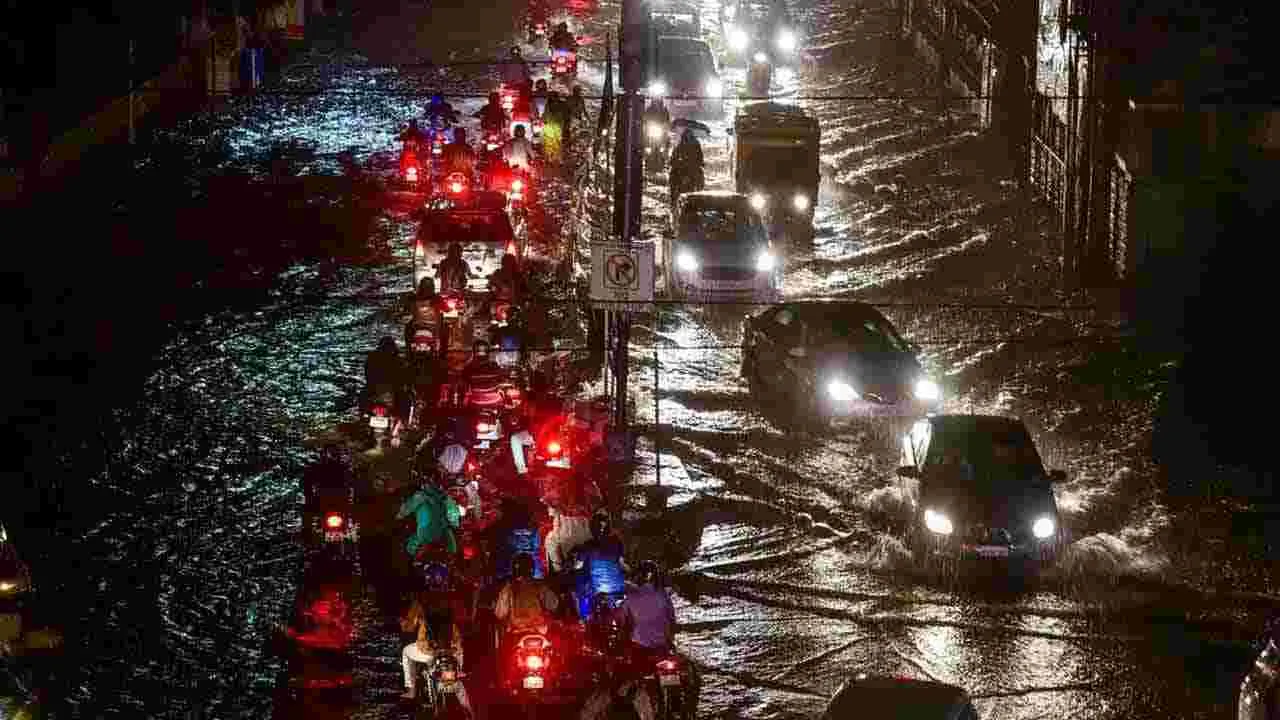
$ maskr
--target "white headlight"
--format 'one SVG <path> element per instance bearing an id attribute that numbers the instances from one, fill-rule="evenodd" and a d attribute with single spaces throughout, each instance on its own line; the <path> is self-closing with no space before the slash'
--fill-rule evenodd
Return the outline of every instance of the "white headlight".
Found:
<path id="1" fill-rule="evenodd" d="M 746 49 L 749 43 L 749 37 L 746 31 L 740 28 L 730 28 L 728 36 L 730 47 L 736 51 L 741 51 Z"/>
<path id="2" fill-rule="evenodd" d="M 765 208 L 767 200 L 764 194 L 756 192 L 750 196 L 750 203 L 753 208 L 758 211 L 762 210 Z"/>
<path id="3" fill-rule="evenodd" d="M 1055 533 L 1056 527 L 1053 519 L 1048 516 L 1042 516 L 1035 521 L 1032 528 L 1034 536 L 1039 539 L 1046 539 L 1050 537 Z"/>
<path id="4" fill-rule="evenodd" d="M 929 402 L 936 401 L 940 398 L 940 388 L 937 383 L 927 378 L 922 378 L 915 384 L 914 393 L 916 399 Z"/>
<path id="5" fill-rule="evenodd" d="M 950 535 L 953 531 L 953 525 L 950 519 L 946 515 L 927 508 L 924 513 L 924 520 L 927 529 L 937 534 L 944 535 Z"/>
<path id="6" fill-rule="evenodd" d="M 768 63 L 769 59 L 768 55 L 762 51 L 759 51 L 754 54 L 753 58 L 754 62 L 763 64 Z"/>
<path id="7" fill-rule="evenodd" d="M 650 83 L 648 87 L 648 94 L 651 96 L 661 96 L 666 95 L 667 89 L 666 83 L 661 80 L 655 80 Z"/>
<path id="8" fill-rule="evenodd" d="M 846 402 L 858 399 L 859 395 L 855 389 L 846 382 L 838 380 L 830 382 L 827 387 L 828 392 L 832 399 L 838 402 Z"/>
<path id="9" fill-rule="evenodd" d="M 758 272 L 766 272 L 771 271 L 774 269 L 776 262 L 774 255 L 767 251 L 764 251 L 758 257 L 756 267 Z"/>
<path id="10" fill-rule="evenodd" d="M 796 210 L 803 212 L 807 210 L 810 205 L 810 198 L 806 195 L 802 193 L 797 193 L 793 199 L 793 204 Z"/>
<path id="11" fill-rule="evenodd" d="M 17 584 L 12 582 L 4 581 L 0 583 L 0 592 L 8 592 L 17 588 Z"/>
<path id="12" fill-rule="evenodd" d="M 780 49 L 786 52 L 791 52 L 796 48 L 797 40 L 795 33 L 790 30 L 783 30 L 778 34 L 777 43 Z"/>
<path id="13" fill-rule="evenodd" d="M 723 85 L 721 81 L 717 79 L 710 79 L 706 85 L 706 95 L 713 97 L 718 97 L 722 95 L 723 91 Z"/>
<path id="14" fill-rule="evenodd" d="M 663 130 L 659 123 L 651 122 L 646 125 L 647 137 L 651 140 L 656 141 L 661 140 L 663 135 Z"/>
<path id="15" fill-rule="evenodd" d="M 697 258 L 690 251 L 684 250 L 678 253 L 676 257 L 676 264 L 678 269 L 691 272 L 697 270 L 698 266 Z"/>

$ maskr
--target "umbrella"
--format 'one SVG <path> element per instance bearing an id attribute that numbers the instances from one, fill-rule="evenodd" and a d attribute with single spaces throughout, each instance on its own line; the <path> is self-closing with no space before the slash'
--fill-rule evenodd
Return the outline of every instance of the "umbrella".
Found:
<path id="1" fill-rule="evenodd" d="M 700 139 L 705 140 L 709 139 L 711 134 L 711 129 L 704 123 L 684 118 L 679 118 L 672 122 L 672 128 L 682 130 L 686 129 L 695 133 Z"/>

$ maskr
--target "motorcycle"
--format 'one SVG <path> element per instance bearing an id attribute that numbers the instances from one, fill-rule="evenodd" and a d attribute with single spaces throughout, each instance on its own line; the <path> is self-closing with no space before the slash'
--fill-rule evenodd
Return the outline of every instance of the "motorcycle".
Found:
<path id="1" fill-rule="evenodd" d="M 451 654 L 439 653 L 432 663 L 414 663 L 414 672 L 415 696 L 418 707 L 436 718 L 463 718 L 468 716 L 462 707 L 458 697 L 462 679 L 466 675 L 460 671 L 457 659 Z"/>
<path id="2" fill-rule="evenodd" d="M 413 191 L 418 190 L 420 181 L 426 179 L 422 177 L 422 166 L 414 150 L 407 146 L 402 150 L 400 164 L 401 180 L 406 187 Z"/>
<path id="3" fill-rule="evenodd" d="M 472 181 L 462 172 L 455 171 L 447 175 L 444 182 L 444 186 L 445 194 L 443 198 L 446 204 L 452 206 L 466 200 L 470 194 Z"/>
<path id="4" fill-rule="evenodd" d="M 573 50 L 562 48 L 553 49 L 552 58 L 551 73 L 553 78 L 562 79 L 571 79 L 577 76 L 577 53 Z"/>
<path id="5" fill-rule="evenodd" d="M 394 416 L 394 402 L 388 393 L 373 400 L 370 406 L 368 414 L 368 426 L 371 432 L 374 447 L 378 449 L 384 449 L 388 446 L 395 447 L 399 445 L 399 425 Z"/>
<path id="6" fill-rule="evenodd" d="M 690 696 L 692 692 L 691 671 L 682 658 L 673 654 L 656 661 L 653 672 L 646 679 L 657 705 L 655 716 L 660 720 L 687 720 L 693 717 L 694 705 Z"/>
<path id="7" fill-rule="evenodd" d="M 523 703 L 538 703 L 551 691 L 562 670 L 559 666 L 559 658 L 553 651 L 552 645 L 545 635 L 536 633 L 521 634 L 515 645 L 512 669 L 505 674 L 507 690 Z"/>

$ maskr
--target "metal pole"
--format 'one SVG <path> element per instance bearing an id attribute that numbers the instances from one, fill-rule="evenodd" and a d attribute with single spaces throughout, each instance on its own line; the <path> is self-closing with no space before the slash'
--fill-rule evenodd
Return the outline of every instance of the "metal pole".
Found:
<path id="1" fill-rule="evenodd" d="M 135 41 L 131 36 L 128 43 L 128 75 L 129 122 L 128 126 L 129 132 L 129 144 L 132 145 L 136 143 L 135 112 Z"/>
<path id="2" fill-rule="evenodd" d="M 661 434 L 660 421 L 660 411 L 659 382 L 660 372 L 658 343 L 654 341 L 653 346 L 654 373 L 653 377 L 654 385 L 653 395 L 654 405 L 654 430 L 655 484 L 661 487 L 661 464 L 660 441 Z M 660 317 L 661 306 L 655 304 L 653 325 L 655 333 L 661 329 Z"/>

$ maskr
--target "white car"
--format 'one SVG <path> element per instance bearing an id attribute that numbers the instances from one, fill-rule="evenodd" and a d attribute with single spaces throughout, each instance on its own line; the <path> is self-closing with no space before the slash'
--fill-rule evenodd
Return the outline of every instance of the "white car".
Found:
<path id="1" fill-rule="evenodd" d="M 657 41 L 656 66 L 650 75 L 646 90 L 649 97 L 663 97 L 673 119 L 683 117 L 702 116 L 717 118 L 724 113 L 724 85 L 715 59 L 707 42 L 699 38 L 683 36 L 660 36 Z"/>
<path id="2" fill-rule="evenodd" d="M 663 262 L 668 294 L 674 297 L 703 296 L 748 302 L 772 301 L 778 297 L 780 266 L 762 220 L 745 195 L 722 191 L 704 191 L 683 194 L 678 200 L 675 218 L 675 237 L 664 239 Z"/>

